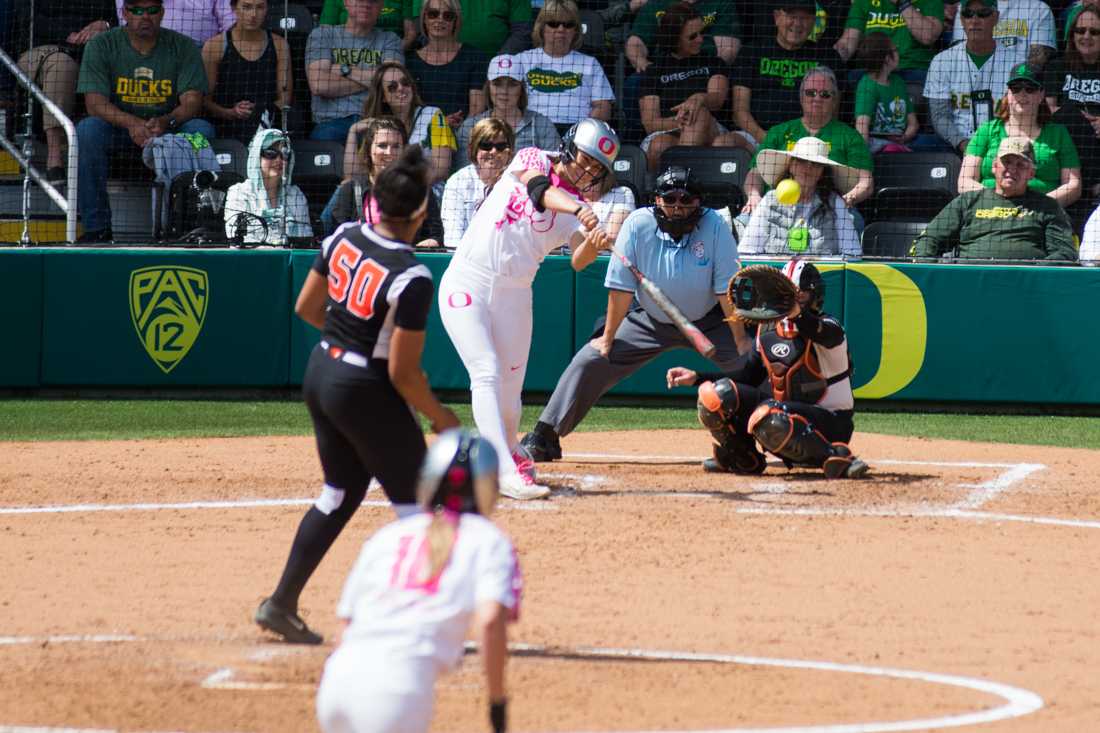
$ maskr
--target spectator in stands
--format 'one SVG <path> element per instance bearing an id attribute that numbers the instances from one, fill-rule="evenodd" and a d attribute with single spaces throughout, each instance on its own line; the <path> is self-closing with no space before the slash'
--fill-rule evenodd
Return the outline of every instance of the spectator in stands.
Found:
<path id="1" fill-rule="evenodd" d="M 162 3 L 164 10 L 164 17 L 162 21 L 162 28 L 175 31 L 192 39 L 200 48 L 214 35 L 227 31 L 236 21 L 233 11 L 230 5 L 230 0 L 167 0 Z M 116 0 L 117 17 L 120 24 L 128 22 L 124 12 L 125 6 L 133 4 L 130 0 Z"/>
<path id="2" fill-rule="evenodd" d="M 419 21 L 422 35 L 427 38 L 427 44 L 408 56 L 407 68 L 421 95 L 427 103 L 442 109 L 449 125 L 455 130 L 459 128 L 467 115 L 476 115 L 485 109 L 484 85 L 488 58 L 473 45 L 459 43 L 458 38 L 463 22 L 459 0 L 428 0 L 423 7 Z"/>
<path id="3" fill-rule="evenodd" d="M 415 84 L 405 67 L 398 62 L 386 62 L 378 67 L 363 109 L 363 118 L 349 129 L 345 145 L 345 172 L 354 175 L 357 157 L 353 154 L 349 158 L 348 151 L 354 152 L 358 145 L 358 136 L 372 118 L 389 115 L 396 117 L 404 124 L 408 133 L 408 144 L 421 145 L 431 165 L 431 179 L 433 184 L 445 181 L 450 172 L 453 154 L 456 147 L 455 137 L 439 108 L 425 105 L 420 97 Z"/>
<path id="4" fill-rule="evenodd" d="M 411 6 L 404 0 L 384 0 L 376 26 L 377 29 L 393 33 L 402 39 L 402 46 L 406 53 L 415 43 L 417 39 L 417 29 L 415 20 L 411 14 Z M 342 26 L 347 22 L 348 13 L 344 0 L 324 0 L 318 24 Z"/>
<path id="5" fill-rule="evenodd" d="M 1100 195 L 1100 9 L 1090 5 L 1075 15 L 1070 31 L 1070 40 L 1064 55 L 1050 62 L 1044 70 L 1044 84 L 1047 104 L 1054 112 L 1053 121 L 1065 125 L 1077 150 L 1081 165 L 1082 181 L 1082 199 L 1067 210 L 1076 227 L 1091 213 L 1092 202 Z"/>
<path id="6" fill-rule="evenodd" d="M 772 15 L 775 33 L 760 37 L 746 45 L 737 58 L 733 80 L 733 120 L 753 147 L 760 143 L 771 126 L 795 118 L 800 112 L 799 84 L 809 70 L 819 65 L 836 66 L 839 58 L 834 48 L 810 40 L 815 27 L 816 3 L 812 0 L 778 0 Z"/>
<path id="7" fill-rule="evenodd" d="M 873 153 L 877 153 L 890 146 L 901 146 L 907 150 L 907 146 L 915 140 L 919 131 L 919 124 L 906 83 L 895 71 L 899 62 L 898 51 L 886 34 L 877 31 L 864 35 L 860 40 L 857 56 L 866 72 L 857 85 L 855 103 L 855 126 Z"/>
<path id="8" fill-rule="evenodd" d="M 528 0 L 461 0 L 462 15 L 471 21 L 464 25 L 459 36 L 459 41 L 479 49 L 488 57 L 504 54 L 515 54 L 530 47 L 532 24 L 532 3 Z M 413 0 L 413 17 L 420 16 L 422 0 Z"/>
<path id="9" fill-rule="evenodd" d="M 391 32 L 378 30 L 375 26 L 381 7 L 381 0 L 346 0 L 348 16 L 345 26 L 318 26 L 308 37 L 305 63 L 308 82 L 312 93 L 312 115 L 316 124 L 310 136 L 314 140 L 344 140 L 350 128 L 359 118 L 377 68 L 385 61 L 404 62 L 400 39 Z"/>
<path id="10" fill-rule="evenodd" d="M 964 191 L 938 214 L 914 243 L 913 254 L 917 257 L 938 257 L 957 248 L 957 256 L 963 258 L 1043 260 L 1050 261 L 1075 261 L 1077 257 L 1074 249 L 1073 236 L 1067 216 L 1055 199 L 1036 192 L 1029 182 L 1036 170 L 1036 158 L 1032 141 L 1025 137 L 1007 137 L 1000 141 L 993 164 L 994 187 Z"/>
<path id="11" fill-rule="evenodd" d="M 852 207 L 870 197 L 873 192 L 872 159 L 866 143 L 855 129 L 835 119 L 839 98 L 835 74 L 827 67 L 819 66 L 808 72 L 802 81 L 800 90 L 803 115 L 799 118 L 773 126 L 768 132 L 756 154 L 752 167 L 746 177 L 745 188 L 747 200 L 742 213 L 751 213 L 764 196 L 766 183 L 757 168 L 757 162 L 764 150 L 792 150 L 799 139 L 812 136 L 823 140 L 828 147 L 828 157 L 835 162 L 858 170 L 859 178 L 855 185 L 841 196 L 846 205 Z M 861 221 L 857 219 L 857 230 L 862 228 Z"/>
<path id="12" fill-rule="evenodd" d="M 650 0 L 638 11 L 624 51 L 627 59 L 638 73 L 644 72 L 652 62 L 650 51 L 657 41 L 659 20 L 668 8 L 677 2 L 688 2 L 703 20 L 704 36 L 701 52 L 706 55 L 717 56 L 728 64 L 733 63 L 741 47 L 741 34 L 740 23 L 732 3 L 725 0 Z"/>
<path id="13" fill-rule="evenodd" d="M 641 121 L 648 134 L 640 147 L 646 151 L 650 170 L 657 171 L 664 150 L 675 145 L 714 146 L 749 146 L 744 137 L 727 131 L 714 117 L 728 100 L 728 81 L 725 64 L 715 56 L 701 55 L 703 21 L 689 3 L 677 3 L 668 7 L 660 21 L 652 62 L 642 76 L 640 105 Z"/>
<path id="14" fill-rule="evenodd" d="M 77 91 L 84 94 L 88 116 L 77 125 L 79 151 L 78 172 L 78 205 L 84 228 L 83 242 L 106 242 L 114 239 L 107 188 L 110 156 L 135 146 L 140 149 L 151 139 L 166 133 L 199 133 L 213 139 L 214 131 L 210 123 L 197 117 L 202 108 L 207 82 L 198 48 L 190 39 L 174 31 L 159 28 L 164 6 L 157 0 L 132 0 L 125 7 L 126 25 L 98 35 L 87 44 L 80 71 Z"/>
<path id="15" fill-rule="evenodd" d="M 1027 62 L 1041 66 L 1056 52 L 1057 45 L 1053 13 L 1047 3 L 1042 0 L 998 0 L 999 19 L 992 34 L 1000 46 L 1022 46 L 1019 52 Z M 967 32 L 959 17 L 955 18 L 953 41 L 957 42 L 967 37 Z"/>
<path id="16" fill-rule="evenodd" d="M 1064 125 L 1050 121 L 1051 113 L 1043 98 L 1043 87 L 1031 66 L 1021 64 L 1014 68 L 1009 80 L 1006 96 L 1000 101 L 995 119 L 980 126 L 968 145 L 959 174 L 958 189 L 959 193 L 995 187 L 994 166 L 1001 140 L 1011 137 L 1022 136 L 1033 142 L 1035 169 L 1029 179 L 1029 187 L 1056 200 L 1064 209 L 1078 200 L 1081 194 L 1080 164 L 1076 149 Z"/>
<path id="17" fill-rule="evenodd" d="M 205 99 L 205 110 L 213 121 L 218 138 L 234 138 L 249 144 L 263 120 L 273 127 L 281 109 L 292 103 L 292 85 L 289 47 L 285 38 L 265 29 L 268 6 L 267 0 L 230 0 L 237 22 L 227 31 L 211 38 L 203 47 L 202 56 L 210 90 Z"/>
<path id="18" fill-rule="evenodd" d="M 1013 68 L 1026 60 L 1022 46 L 997 44 L 992 33 L 998 21 L 997 0 L 966 0 L 958 14 L 967 32 L 965 43 L 959 43 L 936 55 L 931 63 L 924 87 L 924 95 L 928 100 L 931 120 L 937 135 L 961 155 L 965 154 L 966 147 L 978 126 L 993 119 L 998 102 L 1004 97 Z"/>
<path id="19" fill-rule="evenodd" d="M 748 226 L 737 247 L 742 255 L 766 254 L 779 255 L 844 255 L 858 257 L 862 255 L 860 238 L 856 231 L 852 214 L 842 197 L 858 183 L 861 171 L 838 163 L 828 157 L 828 145 L 817 137 L 802 137 L 791 150 L 762 150 L 757 159 L 757 164 L 765 182 L 772 188 L 753 210 Z M 787 177 L 799 183 L 801 193 L 798 202 L 792 206 L 779 203 L 774 188 Z"/>
<path id="20" fill-rule="evenodd" d="M 636 207 L 636 200 L 634 192 L 627 186 L 618 185 L 617 179 L 613 173 L 609 173 L 600 182 L 599 186 L 583 193 L 584 198 L 590 202 L 593 211 L 597 216 L 599 223 L 611 239 L 616 238 L 625 220 Z M 601 255 L 610 255 L 610 251 L 603 251 Z"/>
<path id="21" fill-rule="evenodd" d="M 59 106 L 66 116 L 73 118 L 75 110 L 77 80 L 84 48 L 89 41 L 110 28 L 115 18 L 115 6 L 111 0 L 93 0 L 83 3 L 74 3 L 70 0 L 38 0 L 34 3 L 16 2 L 13 27 L 17 29 L 14 48 L 27 48 L 18 58 L 19 68 L 38 85 L 49 99 Z M 47 179 L 55 184 L 66 180 L 65 155 L 68 143 L 64 129 L 54 116 L 43 110 L 43 129 L 47 144 Z M 35 35 L 33 48 L 28 48 L 27 34 L 33 22 Z"/>
<path id="22" fill-rule="evenodd" d="M 260 129 L 250 142 L 247 166 L 247 180 L 233 185 L 228 189 L 224 208 L 225 232 L 232 242 L 242 238 L 244 243 L 282 245 L 289 240 L 313 237 L 309 209 L 305 195 L 292 181 L 294 155 L 284 131 L 273 129 Z"/>
<path id="23" fill-rule="evenodd" d="M 1100 10 L 1100 0 L 1076 0 L 1061 11 L 1058 18 L 1058 22 L 1063 28 L 1063 45 L 1068 48 L 1069 43 L 1072 39 L 1071 34 L 1073 25 L 1077 15 L 1086 7 L 1092 7 Z"/>
<path id="24" fill-rule="evenodd" d="M 475 124 L 490 116 L 506 121 L 514 132 L 517 150 L 529 147 L 535 147 L 545 150 L 557 151 L 561 143 L 561 137 L 552 120 L 542 114 L 528 108 L 528 98 L 522 70 L 513 56 L 503 55 L 495 57 L 490 63 L 483 92 L 489 103 L 489 109 L 467 119 L 459 130 L 457 143 L 456 166 L 461 167 L 470 163 L 467 154 L 472 130 Z"/>
<path id="25" fill-rule="evenodd" d="M 343 223 L 353 221 L 372 223 L 378 220 L 379 213 L 378 204 L 370 194 L 373 182 L 387 165 L 397 159 L 408 144 L 408 133 L 402 121 L 392 116 L 380 116 L 366 121 L 363 132 L 363 141 L 358 150 L 354 174 L 341 183 L 320 215 L 326 236 L 330 235 Z M 443 236 L 437 197 L 433 193 L 429 195 L 427 217 L 417 235 L 417 246 L 439 246 Z"/>
<path id="26" fill-rule="evenodd" d="M 441 207 L 441 213 L 444 232 L 444 245 L 450 249 L 456 249 L 476 210 L 511 160 L 515 149 L 515 134 L 507 122 L 495 117 L 485 117 L 471 127 L 467 151 L 468 159 L 474 161 L 456 172 L 447 180 Z"/>
<path id="27" fill-rule="evenodd" d="M 1100 266 L 1100 207 L 1097 207 L 1089 217 L 1082 236 L 1078 255 L 1081 264 L 1089 266 Z"/>
<path id="28" fill-rule="evenodd" d="M 899 69 L 902 77 L 908 80 L 922 80 L 935 52 L 934 46 L 944 29 L 943 0 L 863 0 L 853 0 L 845 25 L 845 30 L 834 47 L 845 61 L 853 57 L 863 34 L 878 31 L 888 34 L 899 52 Z"/>
<path id="29" fill-rule="evenodd" d="M 536 18 L 532 37 L 537 47 L 516 55 L 515 60 L 523 72 L 526 83 L 530 108 L 547 116 L 560 128 L 566 128 L 579 121 L 588 117 L 606 121 L 610 120 L 614 95 L 605 73 L 596 58 L 577 51 L 582 41 L 579 10 L 573 0 L 548 0 Z"/>

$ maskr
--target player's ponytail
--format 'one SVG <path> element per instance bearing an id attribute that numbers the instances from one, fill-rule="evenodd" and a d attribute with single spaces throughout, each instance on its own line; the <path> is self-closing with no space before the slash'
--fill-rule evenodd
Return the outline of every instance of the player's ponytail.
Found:
<path id="1" fill-rule="evenodd" d="M 417 579 L 422 583 L 426 584 L 440 575 L 447 564 L 456 538 L 456 525 L 459 520 L 459 514 L 439 508 L 434 511 L 433 517 L 426 531 L 426 537 L 428 548 L 428 561 L 427 566 L 424 570 L 424 577 Z"/>
<path id="2" fill-rule="evenodd" d="M 398 221 L 409 221 L 426 209 L 430 189 L 429 178 L 429 165 L 419 145 L 411 145 L 406 147 L 399 157 L 387 166 L 378 174 L 373 183 L 371 194 L 377 202 L 383 218 Z"/>

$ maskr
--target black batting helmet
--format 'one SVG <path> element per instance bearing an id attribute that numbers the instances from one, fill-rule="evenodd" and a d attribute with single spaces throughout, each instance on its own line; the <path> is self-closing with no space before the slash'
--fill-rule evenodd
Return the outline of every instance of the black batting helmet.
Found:
<path id="1" fill-rule="evenodd" d="M 492 512 L 498 497 L 498 459 L 495 451 L 489 442 L 470 430 L 455 428 L 442 432 L 428 451 L 421 469 L 417 490 L 417 501 L 425 509 L 431 511 L 442 508 L 457 512 L 479 513 L 486 516 Z"/>

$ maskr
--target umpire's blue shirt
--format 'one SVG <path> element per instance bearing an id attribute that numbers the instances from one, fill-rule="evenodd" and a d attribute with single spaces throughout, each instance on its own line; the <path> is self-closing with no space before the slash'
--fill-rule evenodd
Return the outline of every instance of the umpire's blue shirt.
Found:
<path id="1" fill-rule="evenodd" d="M 729 227 L 715 211 L 706 208 L 696 228 L 678 241 L 659 230 L 652 206 L 632 211 L 621 227 L 615 246 L 629 258 L 645 276 L 655 283 L 689 320 L 699 320 L 716 305 L 716 294 L 724 297 L 730 280 L 739 268 L 736 245 Z M 665 323 L 671 322 L 661 309 L 638 287 L 637 278 L 613 255 L 605 277 L 605 288 L 634 292 L 639 302 L 652 319 Z"/>

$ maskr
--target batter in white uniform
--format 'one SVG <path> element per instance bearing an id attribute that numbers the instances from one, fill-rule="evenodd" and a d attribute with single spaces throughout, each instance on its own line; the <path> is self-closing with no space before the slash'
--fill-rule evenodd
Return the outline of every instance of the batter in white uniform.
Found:
<path id="1" fill-rule="evenodd" d="M 534 147 L 520 150 L 473 217 L 441 282 L 438 295 L 443 324 L 470 376 L 473 416 L 480 432 L 500 454 L 501 494 L 518 500 L 547 497 L 550 488 L 534 483 L 534 463 L 517 449 L 521 407 L 521 391 L 527 367 L 532 330 L 532 282 L 544 256 L 564 242 L 571 243 L 573 269 L 581 270 L 612 244 L 582 194 L 595 189 L 610 171 L 619 149 L 619 138 L 605 122 L 586 118 L 572 127 L 563 139 L 561 153 L 556 157 Z"/>
<path id="2" fill-rule="evenodd" d="M 465 634 L 473 621 L 485 670 L 493 733 L 504 733 L 506 726 L 505 667 L 507 655 L 507 622 L 518 618 L 522 581 L 515 550 L 508 538 L 487 518 L 497 499 L 498 460 L 489 442 L 464 429 L 443 432 L 427 453 L 416 494 L 424 511 L 382 527 L 364 546 L 348 578 L 338 605 L 338 615 L 348 623 L 339 646 L 326 663 L 317 696 L 317 717 L 323 733 L 426 733 L 432 719 L 435 679 L 443 672 L 457 667 L 463 656 Z"/>

